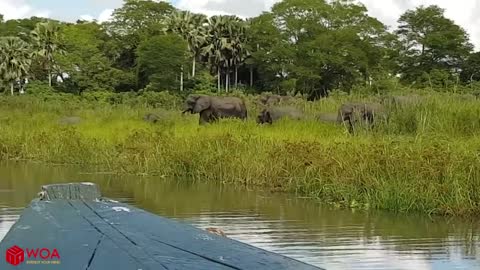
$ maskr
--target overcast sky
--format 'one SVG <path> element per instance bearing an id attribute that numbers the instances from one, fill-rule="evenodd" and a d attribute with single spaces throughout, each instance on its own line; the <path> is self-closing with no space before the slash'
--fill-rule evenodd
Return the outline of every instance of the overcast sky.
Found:
<path id="1" fill-rule="evenodd" d="M 4 15 L 5 19 L 28 17 L 32 15 L 72 21 L 80 18 L 85 19 L 96 19 L 100 21 L 107 20 L 114 9 L 122 5 L 123 0 L 77 0 L 73 1 L 63 0 L 0 0 L 0 14 Z M 379 19 L 388 26 L 395 27 L 397 18 L 406 10 L 421 5 L 429 5 L 434 4 L 438 5 L 446 10 L 446 16 L 450 18 L 467 30 L 477 50 L 480 50 L 480 15 L 480 0 L 358 0 L 366 5 L 371 15 Z M 255 16 L 268 9 L 278 0 L 169 0 L 172 4 L 182 9 L 186 9 L 210 15 L 215 14 L 235 14 L 244 17 Z"/>

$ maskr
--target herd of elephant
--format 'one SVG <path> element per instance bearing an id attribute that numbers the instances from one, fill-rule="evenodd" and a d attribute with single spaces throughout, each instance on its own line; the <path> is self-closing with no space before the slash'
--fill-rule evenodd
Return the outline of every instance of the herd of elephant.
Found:
<path id="1" fill-rule="evenodd" d="M 199 124 L 202 125 L 214 122 L 222 118 L 235 118 L 247 120 L 247 107 L 243 99 L 236 97 L 226 97 L 202 95 L 191 95 L 187 97 L 182 114 L 189 112 L 192 114 L 199 114 Z M 382 100 L 380 103 L 370 102 L 351 102 L 342 104 L 335 115 L 324 114 L 314 117 L 320 121 L 335 122 L 339 124 L 345 124 L 351 134 L 354 132 L 354 128 L 358 122 L 363 122 L 370 128 L 379 120 L 387 120 L 388 116 L 384 105 L 386 102 L 395 103 L 405 103 L 418 100 L 418 98 L 406 97 L 400 96 Z M 260 96 L 259 103 L 262 108 L 256 118 L 257 124 L 270 124 L 283 118 L 289 118 L 295 120 L 307 119 L 303 112 L 291 106 L 284 106 L 294 97 L 274 95 Z M 148 121 L 151 115 L 147 115 L 144 119 Z"/>
<path id="2" fill-rule="evenodd" d="M 405 105 L 418 105 L 424 99 L 420 96 L 415 95 L 407 96 L 393 96 L 385 97 L 376 102 L 349 102 L 341 104 L 336 113 L 323 113 L 313 116 L 307 115 L 302 111 L 290 105 L 295 99 L 295 97 L 275 95 L 262 96 L 257 100 L 260 110 L 256 118 L 257 124 L 271 124 L 284 118 L 288 118 L 294 120 L 304 120 L 313 119 L 317 121 L 341 124 L 345 126 L 350 133 L 354 133 L 358 123 L 366 124 L 366 128 L 372 128 L 374 124 L 383 121 L 388 121 L 389 113 L 388 109 L 402 107 Z M 192 114 L 199 114 L 199 124 L 202 125 L 215 122 L 222 118 L 235 118 L 247 120 L 247 106 L 243 99 L 236 97 L 226 97 L 202 95 L 189 95 L 185 101 L 184 107 L 182 115 L 188 112 Z M 64 125 L 76 125 L 82 122 L 83 119 L 77 116 L 70 116 L 59 119 L 59 124 Z M 160 121 L 162 117 L 153 113 L 144 114 L 143 120 L 152 123 L 156 123 Z"/>

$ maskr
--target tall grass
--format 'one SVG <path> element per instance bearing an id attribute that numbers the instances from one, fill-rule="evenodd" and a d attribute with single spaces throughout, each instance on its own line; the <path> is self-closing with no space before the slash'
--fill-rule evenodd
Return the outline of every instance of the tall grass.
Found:
<path id="1" fill-rule="evenodd" d="M 198 126 L 198 115 L 181 115 L 179 111 L 137 106 L 98 104 L 94 102 L 62 101 L 43 101 L 37 98 L 21 97 L 0 99 L 0 155 L 1 159 L 31 160 L 58 163 L 73 163 L 95 166 L 100 170 L 114 172 L 187 177 L 199 181 L 217 181 L 223 183 L 263 188 L 274 191 L 294 192 L 302 196 L 312 196 L 322 201 L 341 206 L 372 208 L 403 212 L 414 211 L 432 214 L 457 215 L 480 215 L 480 140 L 477 135 L 480 131 L 480 101 L 459 96 L 437 94 L 426 96 L 422 104 L 391 110 L 388 124 L 379 125 L 372 131 L 364 131 L 354 136 L 348 134 L 342 125 L 320 122 L 313 118 L 298 122 L 283 120 L 270 126 L 260 126 L 255 123 L 255 110 L 251 109 L 248 121 L 228 120 L 205 126 Z M 298 101 L 296 105 L 305 110 L 307 115 L 334 113 L 340 104 L 349 98 L 335 98 L 314 102 Z M 62 116 L 79 115 L 83 120 L 79 125 L 61 126 L 58 121 Z M 155 112 L 162 118 L 156 125 L 145 122 L 141 119 L 146 112 Z"/>

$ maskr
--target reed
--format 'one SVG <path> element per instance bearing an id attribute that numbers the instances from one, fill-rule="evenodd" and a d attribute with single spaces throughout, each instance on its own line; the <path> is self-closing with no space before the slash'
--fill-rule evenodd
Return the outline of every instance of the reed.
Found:
<path id="1" fill-rule="evenodd" d="M 198 126 L 198 115 L 181 115 L 179 111 L 142 106 L 113 105 L 71 100 L 57 101 L 44 101 L 37 98 L 21 97 L 0 99 L 0 158 L 12 160 L 31 160 L 51 163 L 80 164 L 121 174 L 129 173 L 188 178 L 197 181 L 215 181 L 233 185 L 241 185 L 314 197 L 323 202 L 343 207 L 375 208 L 399 212 L 417 212 L 446 215 L 480 215 L 480 138 L 480 101 L 453 95 L 429 94 L 420 105 L 391 110 L 389 124 L 381 124 L 372 131 L 363 131 L 354 136 L 348 134 L 343 126 L 332 123 L 318 121 L 313 118 L 298 122 L 283 120 L 271 126 L 258 126 L 254 120 L 255 113 L 250 113 L 249 121 L 229 120 L 206 126 Z M 346 98 L 330 99 L 314 102 L 299 101 L 297 105 L 311 115 L 334 112 Z M 76 125 L 62 125 L 57 122 L 62 117 L 72 115 L 82 117 L 82 122 Z M 156 124 L 144 122 L 141 117 L 148 112 L 156 112 L 162 119 Z"/>

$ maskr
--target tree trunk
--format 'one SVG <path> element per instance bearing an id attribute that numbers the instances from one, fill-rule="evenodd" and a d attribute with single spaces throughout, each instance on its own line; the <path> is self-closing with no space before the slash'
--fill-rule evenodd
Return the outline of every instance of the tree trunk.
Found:
<path id="1" fill-rule="evenodd" d="M 235 88 L 238 88 L 238 68 L 235 64 Z"/>
<path id="2" fill-rule="evenodd" d="M 181 67 L 180 80 L 180 91 L 183 91 L 184 84 L 183 79 L 184 74 L 183 73 L 183 66 Z"/>
<path id="3" fill-rule="evenodd" d="M 137 62 L 135 70 L 136 75 L 135 73 L 135 80 L 136 90 L 139 90 L 140 86 L 139 83 L 140 85 L 140 67 Z"/>
<path id="4" fill-rule="evenodd" d="M 217 91 L 220 92 L 221 90 L 221 74 L 220 67 L 218 67 L 217 70 Z"/>
<path id="5" fill-rule="evenodd" d="M 14 94 L 14 82 L 11 82 L 10 84 L 11 92 L 12 97 Z"/>
<path id="6" fill-rule="evenodd" d="M 193 59 L 192 68 L 192 78 L 196 77 L 195 76 L 196 70 L 196 58 L 194 55 Z"/>
<path id="7" fill-rule="evenodd" d="M 473 91 L 474 89 L 473 80 L 474 74 L 475 73 L 471 74 L 470 79 L 470 84 Z"/>
<path id="8" fill-rule="evenodd" d="M 253 67 L 250 67 L 250 87 L 253 87 Z"/>
<path id="9" fill-rule="evenodd" d="M 228 68 L 227 67 L 226 76 L 226 91 L 228 94 L 229 90 L 230 78 L 229 74 L 230 72 Z"/>
<path id="10" fill-rule="evenodd" d="M 19 92 L 20 94 L 24 94 L 25 93 L 24 89 L 24 85 L 26 84 L 22 83 L 22 80 L 20 80 L 20 88 Z"/>
<path id="11" fill-rule="evenodd" d="M 49 82 L 49 86 L 52 87 L 52 75 L 50 69 L 48 72 Z"/>

